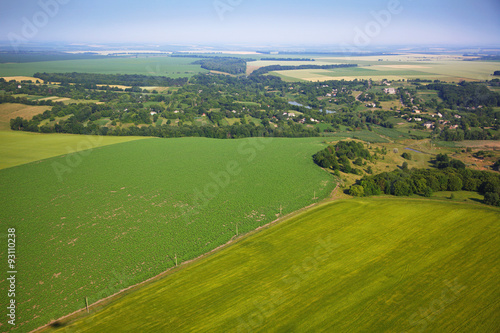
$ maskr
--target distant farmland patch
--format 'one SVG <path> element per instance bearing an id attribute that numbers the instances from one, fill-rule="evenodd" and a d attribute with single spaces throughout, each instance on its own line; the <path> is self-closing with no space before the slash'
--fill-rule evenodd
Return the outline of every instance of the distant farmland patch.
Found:
<path id="1" fill-rule="evenodd" d="M 34 116 L 42 113 L 47 110 L 51 110 L 53 108 L 50 106 L 31 106 L 23 104 L 11 103 L 4 103 L 0 105 L 0 130 L 10 130 L 10 119 L 13 119 L 17 117 L 21 117 L 25 119 L 30 120 Z"/>

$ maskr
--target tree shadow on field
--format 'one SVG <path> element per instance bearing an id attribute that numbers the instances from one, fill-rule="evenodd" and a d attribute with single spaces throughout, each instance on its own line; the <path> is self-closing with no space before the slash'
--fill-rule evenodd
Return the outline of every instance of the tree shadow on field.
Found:
<path id="1" fill-rule="evenodd" d="M 54 321 L 56 322 L 51 323 L 49 326 L 53 328 L 60 328 L 66 326 L 66 325 L 59 321 Z"/>

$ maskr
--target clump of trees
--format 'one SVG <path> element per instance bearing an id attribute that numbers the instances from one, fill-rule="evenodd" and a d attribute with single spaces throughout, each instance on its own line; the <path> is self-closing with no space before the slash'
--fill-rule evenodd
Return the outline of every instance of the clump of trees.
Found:
<path id="1" fill-rule="evenodd" d="M 407 160 L 412 160 L 412 155 L 406 152 L 405 151 L 402 155 L 403 158 Z"/>
<path id="2" fill-rule="evenodd" d="M 341 171 L 345 173 L 351 173 L 361 175 L 362 171 L 352 166 L 351 161 L 353 165 L 360 166 L 365 165 L 367 160 L 371 161 L 373 157 L 371 156 L 369 151 L 364 146 L 362 142 L 348 141 L 340 141 L 334 146 L 330 146 L 313 155 L 313 161 L 321 167 L 331 169 L 337 172 Z"/>

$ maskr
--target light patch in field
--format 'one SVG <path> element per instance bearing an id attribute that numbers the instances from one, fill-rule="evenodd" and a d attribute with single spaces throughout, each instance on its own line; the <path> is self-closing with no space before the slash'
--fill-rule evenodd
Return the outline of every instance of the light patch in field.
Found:
<path id="1" fill-rule="evenodd" d="M 22 104 L 10 103 L 0 104 L 0 130 L 10 130 L 10 119 L 13 119 L 17 117 L 21 117 L 25 119 L 30 120 L 34 116 L 42 113 L 47 110 L 51 110 L 53 106 L 30 106 Z"/>
<path id="2" fill-rule="evenodd" d="M 253 66 L 247 65 L 247 69 L 246 74 L 249 75 L 255 71 L 256 70 L 262 67 L 263 66 Z"/>
<path id="3" fill-rule="evenodd" d="M 10 76 L 8 77 L 3 77 L 3 79 L 4 79 L 8 82 L 12 80 L 14 80 L 18 82 L 25 81 L 31 81 L 32 83 L 36 83 L 37 80 L 42 83 L 45 82 L 41 79 L 27 76 Z"/>
<path id="4" fill-rule="evenodd" d="M 428 66 L 414 65 L 381 65 L 379 66 L 375 66 L 371 69 L 376 69 L 376 67 L 390 68 L 395 69 L 414 69 L 429 68 L 433 68 Z"/>
<path id="5" fill-rule="evenodd" d="M 126 89 L 130 89 L 131 87 L 132 86 L 116 85 L 109 85 L 101 84 L 97 84 L 97 86 L 101 87 L 108 86 L 112 88 Z"/>
<path id="6" fill-rule="evenodd" d="M 140 87 L 141 89 L 151 91 L 155 90 L 159 92 L 159 93 L 167 91 L 171 88 L 169 87 L 164 87 L 154 86 L 151 86 L 147 87 Z"/>

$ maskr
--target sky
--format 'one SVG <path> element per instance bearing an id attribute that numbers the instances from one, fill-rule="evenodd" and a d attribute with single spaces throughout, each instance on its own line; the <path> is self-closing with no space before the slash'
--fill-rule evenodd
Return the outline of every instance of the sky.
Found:
<path id="1" fill-rule="evenodd" d="M 0 0 L 0 39 L 19 45 L 30 42 L 55 42 L 97 44 L 101 43 L 184 44 L 245 44 L 254 46 L 267 45 L 342 45 L 347 48 L 360 49 L 373 46 L 388 45 L 500 46 L 500 0 L 286 0 L 72 0 Z"/>

